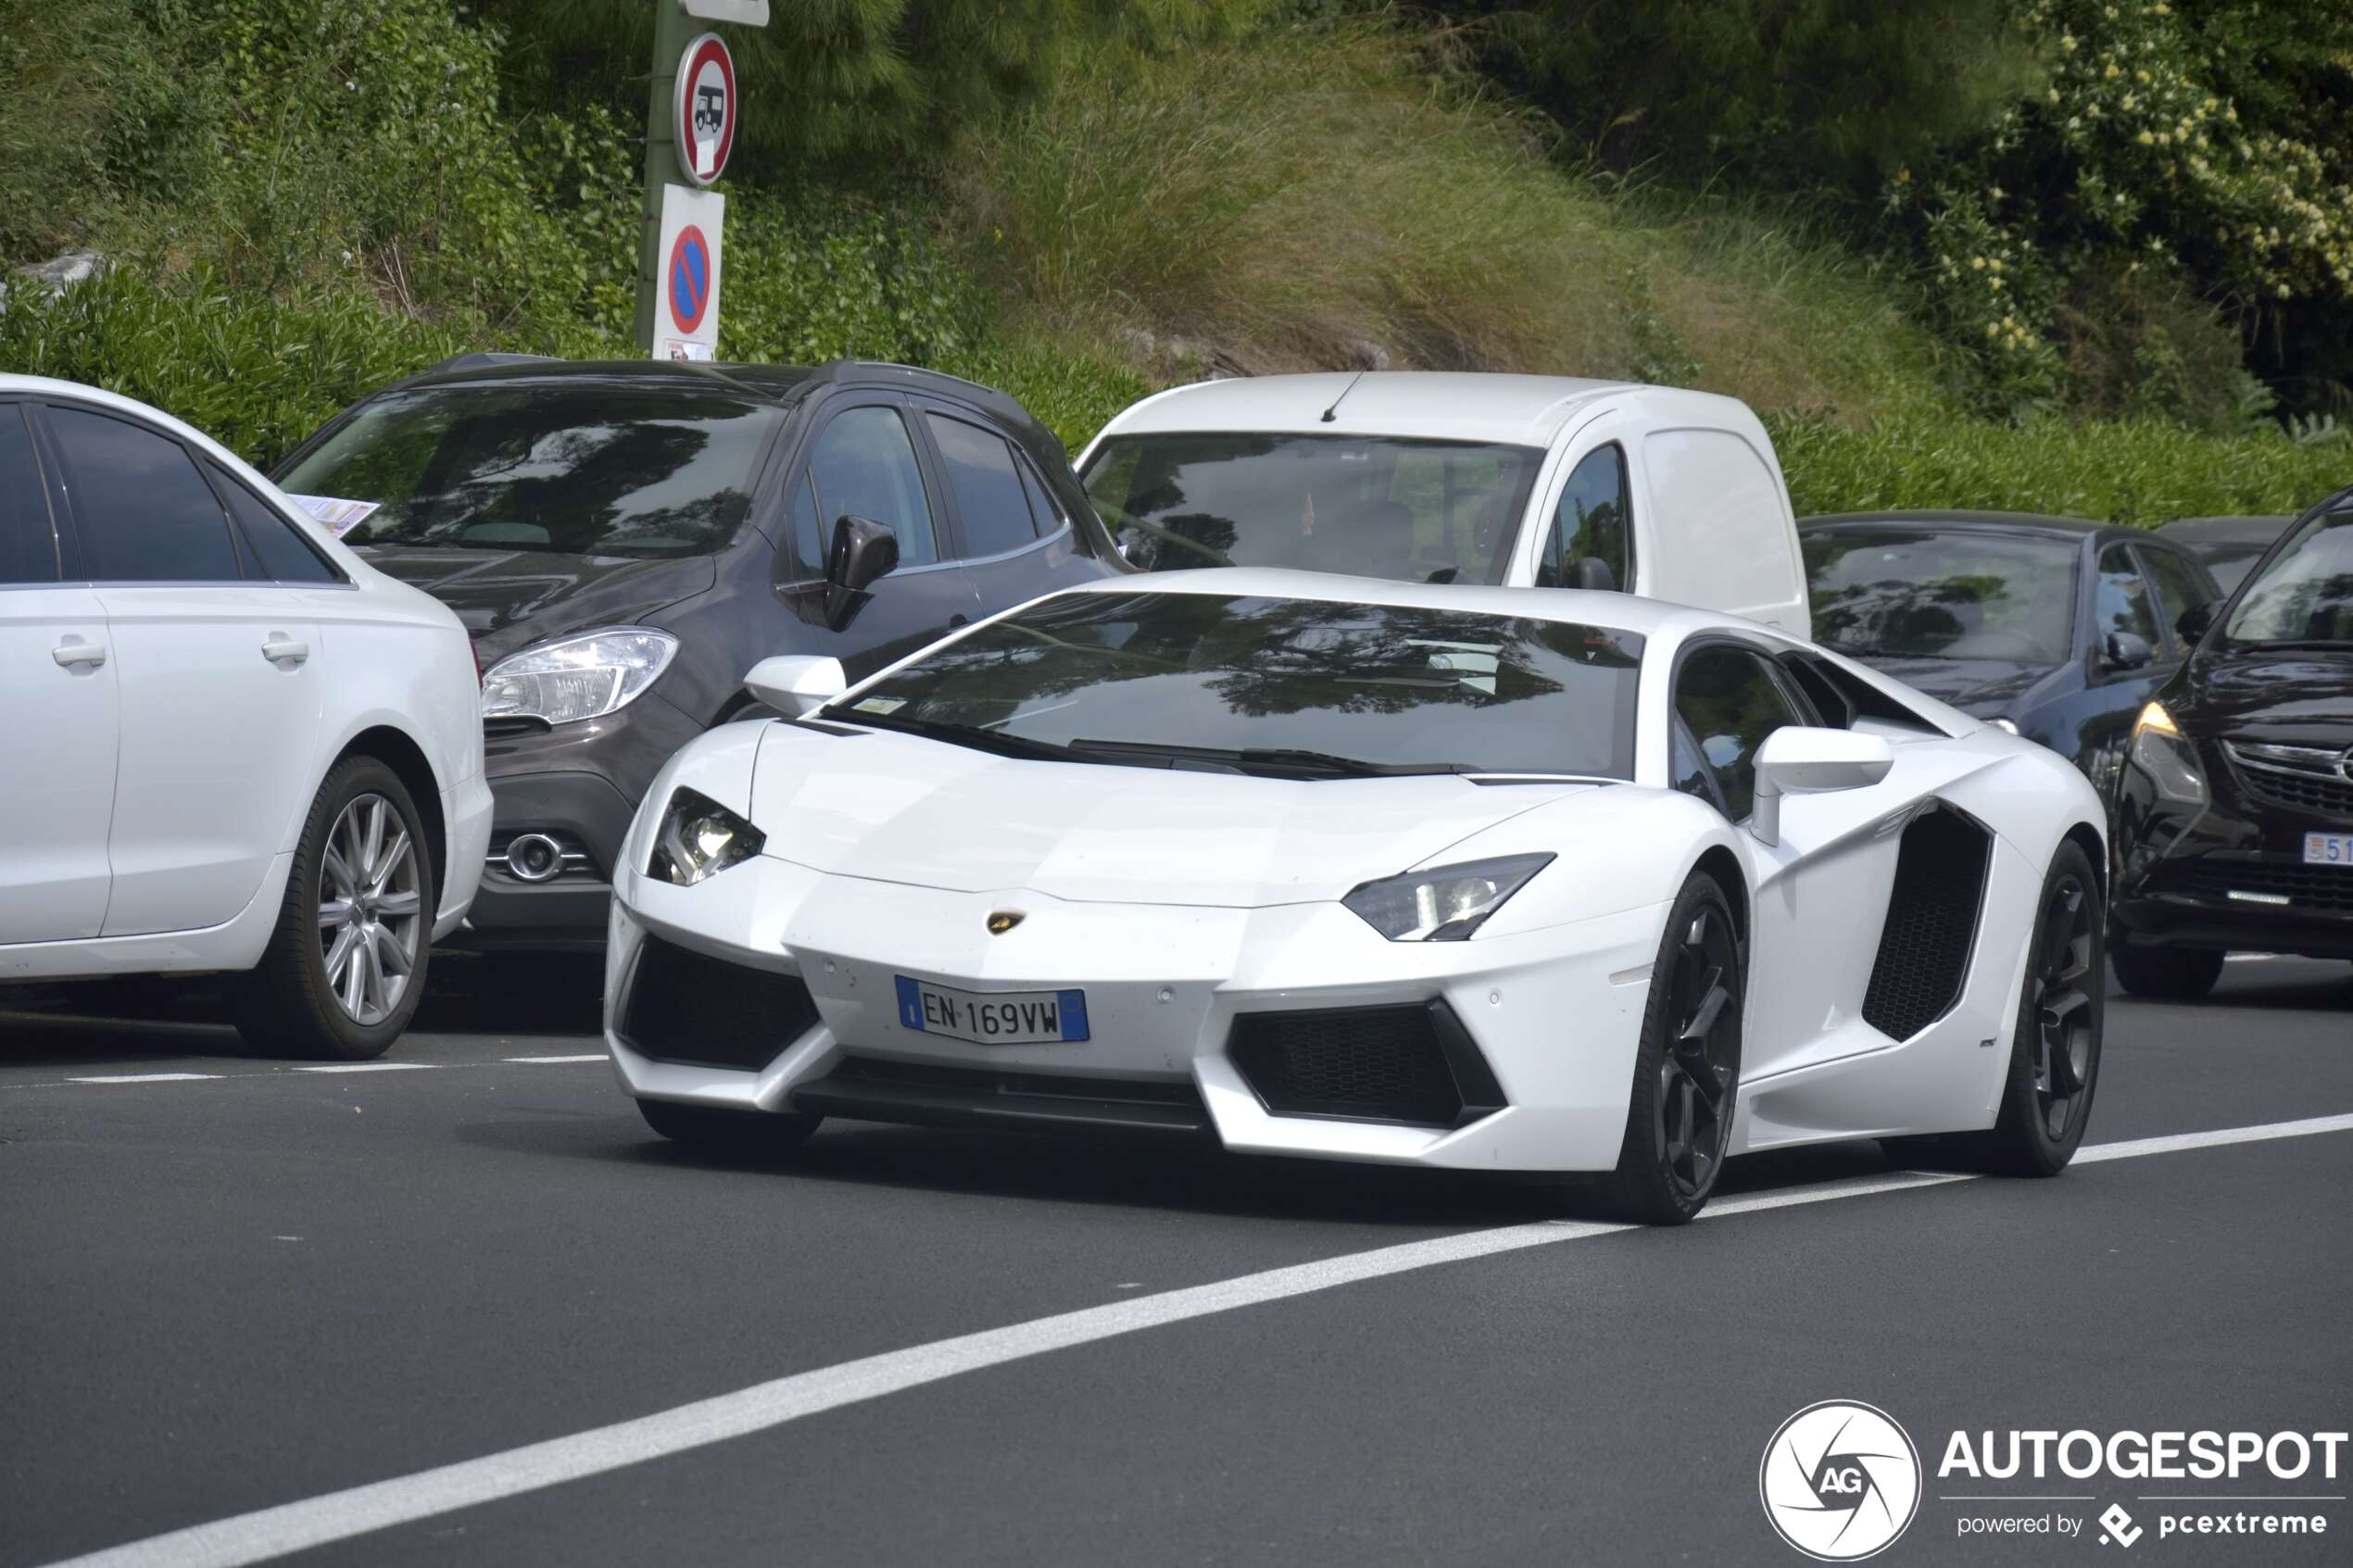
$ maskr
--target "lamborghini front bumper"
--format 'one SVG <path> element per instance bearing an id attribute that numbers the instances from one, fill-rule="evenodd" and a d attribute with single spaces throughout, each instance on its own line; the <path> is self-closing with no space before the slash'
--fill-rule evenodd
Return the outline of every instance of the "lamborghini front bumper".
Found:
<path id="1" fill-rule="evenodd" d="M 824 873 L 762 856 L 688 888 L 624 871 L 616 889 L 608 960 L 606 1035 L 623 1086 L 635 1097 L 781 1112 L 796 1110 L 930 1124 L 1100 1128 L 1214 1137 L 1229 1149 L 1463 1169 L 1587 1171 L 1614 1167 L 1622 1143 L 1639 1029 L 1665 909 L 1650 907 L 1513 935 L 1444 943 L 1390 943 L 1336 902 L 1242 909 L 1063 901 L 1020 889 L 970 894 Z M 898 1004 L 902 979 L 973 992 L 1084 992 L 1085 1042 L 975 1045 L 907 1025 Z M 1023 917 L 994 935 L 991 915 Z"/>

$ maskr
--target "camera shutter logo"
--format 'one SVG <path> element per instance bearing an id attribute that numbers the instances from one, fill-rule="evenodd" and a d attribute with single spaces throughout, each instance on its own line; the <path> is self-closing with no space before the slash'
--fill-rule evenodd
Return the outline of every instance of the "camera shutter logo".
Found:
<path id="1" fill-rule="evenodd" d="M 1760 1499 L 1768 1521 L 1790 1547 L 1818 1561 L 1843 1562 L 1871 1557 L 1899 1538 L 1916 1515 L 1921 1493 L 1922 1469 L 1917 1449 L 1901 1425 L 1878 1408 L 1854 1401 L 1828 1400 L 1806 1407 L 1787 1419 L 1768 1442 L 1759 1471 Z"/>

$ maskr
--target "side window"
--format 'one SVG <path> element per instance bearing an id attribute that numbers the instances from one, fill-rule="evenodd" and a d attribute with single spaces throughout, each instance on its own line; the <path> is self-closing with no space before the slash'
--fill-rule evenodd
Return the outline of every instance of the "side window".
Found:
<path id="1" fill-rule="evenodd" d="M 920 466 L 904 422 L 895 408 L 874 406 L 848 409 L 834 417 L 817 439 L 809 469 L 826 534 L 841 516 L 859 516 L 890 526 L 896 532 L 902 566 L 928 565 L 939 559 L 936 533 Z"/>
<path id="2" fill-rule="evenodd" d="M 789 533 L 786 546 L 790 581 L 802 582 L 824 578 L 829 533 L 822 524 L 812 477 L 804 473 L 792 486 L 787 510 L 786 525 Z"/>
<path id="3" fill-rule="evenodd" d="M 2156 591 L 2161 624 L 2178 646 L 2179 636 L 2173 631 L 2185 612 L 2213 596 L 2200 582 L 2193 567 L 2166 548 L 2145 547 L 2139 552 Z"/>
<path id="4" fill-rule="evenodd" d="M 187 452 L 177 442 L 122 420 L 71 408 L 51 407 L 48 418 L 67 469 L 68 494 L 89 578 L 100 582 L 194 582 L 234 580 L 243 576 L 226 514 Z"/>
<path id="5" fill-rule="evenodd" d="M 1066 524 L 1066 520 L 1038 474 L 1017 455 L 1016 465 L 1021 476 L 1032 516 L 1040 535 L 1051 534 Z"/>
<path id="6" fill-rule="evenodd" d="M 2128 633 L 2146 640 L 2153 651 L 2161 652 L 2164 645 L 2145 583 L 2129 546 L 2120 544 L 2108 546 L 2100 555 L 2095 593 L 2094 634 L 2095 647 L 2102 646 L 2111 633 Z"/>
<path id="7" fill-rule="evenodd" d="M 294 528 L 242 483 L 216 465 L 206 464 L 217 490 L 225 499 L 253 557 L 259 564 L 259 575 L 282 583 L 330 583 L 342 581 L 340 575 Z"/>
<path id="8" fill-rule="evenodd" d="M 20 406 L 0 403 L 0 583 L 54 583 L 60 578 L 60 567 L 49 495 Z"/>
<path id="9" fill-rule="evenodd" d="M 1671 720 L 1672 738 L 1670 766 L 1672 789 L 1692 795 L 1721 810 L 1723 804 L 1708 766 L 1690 728 L 1679 716 Z"/>
<path id="10" fill-rule="evenodd" d="M 1593 451 L 1580 460 L 1567 481 L 1538 565 L 1537 586 L 1564 586 L 1571 581 L 1570 570 L 1581 558 L 1592 557 L 1608 568 L 1614 585 L 1621 591 L 1631 591 L 1633 565 L 1627 470 L 1622 448 L 1613 442 Z"/>
<path id="11" fill-rule="evenodd" d="M 960 420 L 935 413 L 929 415 L 930 428 L 943 462 L 948 484 L 955 495 L 967 557 L 986 557 L 1014 549 L 1034 541 L 1039 532 L 1031 513 L 1027 493 L 1008 444 L 1000 436 Z"/>
<path id="12" fill-rule="evenodd" d="M 1755 785 L 1755 758 L 1759 747 L 1776 729 L 1804 722 L 1776 680 L 1770 663 L 1759 654 L 1735 646 L 1710 646 L 1694 651 L 1685 659 L 1678 675 L 1674 705 L 1676 718 L 1689 729 L 1721 789 L 1726 814 L 1736 822 L 1751 815 Z"/>

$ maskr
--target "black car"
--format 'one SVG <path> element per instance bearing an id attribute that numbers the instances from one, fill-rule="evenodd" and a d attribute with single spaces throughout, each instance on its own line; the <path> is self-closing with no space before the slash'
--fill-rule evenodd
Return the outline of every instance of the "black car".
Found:
<path id="1" fill-rule="evenodd" d="M 1801 520 L 1815 638 L 1969 714 L 2039 742 L 2075 760 L 2095 785 L 2108 789 L 2142 705 L 2187 654 L 2176 622 L 2221 596 L 2206 570 L 2191 555 L 2145 532 L 2062 518 L 1977 511 L 1892 511 Z"/>
<path id="2" fill-rule="evenodd" d="M 474 355 L 389 387 L 347 409 L 288 458 L 274 476 L 291 493 L 372 506 L 343 536 L 373 564 L 450 604 L 471 629 L 484 671 L 487 769 L 497 802 L 488 866 L 466 939 L 482 946 L 594 948 L 603 943 L 612 860 L 643 792 L 675 748 L 713 723 L 763 715 L 740 683 L 758 659 L 785 652 L 834 656 L 854 681 L 969 621 L 1067 584 L 1125 571 L 1053 436 L 1009 396 L 939 372 L 843 361 L 812 370 L 654 361 L 592 364 Z"/>
<path id="3" fill-rule="evenodd" d="M 2353 488 L 2318 506 L 2281 537 L 2225 608 L 2193 618 L 2189 630 L 2203 634 L 2193 655 L 2141 715 L 2119 784 L 2111 822 L 2115 884 L 2108 952 L 2123 985 L 2135 993 L 2194 997 L 2214 985 L 2226 950 L 2249 949 L 2353 960 Z"/>
<path id="4" fill-rule="evenodd" d="M 2282 514 L 2187 518 L 2167 522 L 2157 529 L 2158 535 L 2190 551 L 2206 566 L 2225 596 L 2234 590 L 2294 519 Z"/>

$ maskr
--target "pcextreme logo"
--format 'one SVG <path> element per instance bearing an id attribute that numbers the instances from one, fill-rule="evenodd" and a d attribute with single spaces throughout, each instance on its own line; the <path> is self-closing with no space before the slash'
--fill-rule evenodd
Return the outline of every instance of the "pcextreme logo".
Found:
<path id="1" fill-rule="evenodd" d="M 1917 1449 L 1902 1426 L 1878 1408 L 1852 1400 L 1826 1400 L 1805 1408 L 1787 1419 L 1768 1442 L 1759 1470 L 1759 1494 L 1768 1522 L 1791 1547 L 1818 1561 L 1843 1562 L 1870 1557 L 1900 1538 L 1919 1510 L 1923 1471 Z"/>

